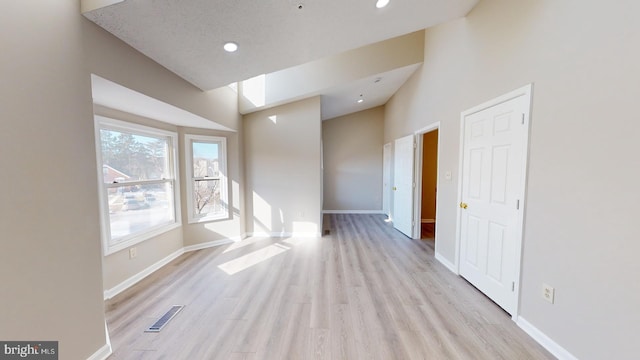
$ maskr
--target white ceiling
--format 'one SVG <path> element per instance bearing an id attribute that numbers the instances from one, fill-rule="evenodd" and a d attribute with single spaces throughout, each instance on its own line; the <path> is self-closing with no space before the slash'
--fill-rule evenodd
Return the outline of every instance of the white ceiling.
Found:
<path id="1" fill-rule="evenodd" d="M 337 87 L 329 89 L 323 92 L 322 97 L 321 107 L 322 120 L 330 119 L 357 111 L 365 110 L 378 106 L 384 105 L 390 98 L 406 81 L 415 71 L 419 66 L 419 64 L 407 66 L 383 73 L 377 74 Z M 360 95 L 362 95 L 363 103 L 357 103 L 357 101 Z"/>
<path id="2" fill-rule="evenodd" d="M 479 0 L 392 0 L 386 8 L 376 9 L 374 0 L 272 0 L 268 1 L 246 0 L 126 0 L 83 13 L 86 17 L 149 57 L 201 89 L 206 91 L 256 76 L 273 72 L 423 29 L 467 14 Z M 345 107 L 339 104 L 325 103 L 343 94 L 355 84 L 348 84 L 342 89 L 333 89 L 323 96 L 323 107 L 335 107 L 340 114 L 359 110 L 356 106 Z M 389 84 L 385 93 L 376 96 L 388 99 L 407 77 L 405 72 L 384 75 Z M 227 41 L 237 42 L 240 47 L 236 53 L 226 53 L 221 46 Z M 378 86 L 380 92 L 386 86 Z M 105 0 L 107 4 L 115 0 Z"/>

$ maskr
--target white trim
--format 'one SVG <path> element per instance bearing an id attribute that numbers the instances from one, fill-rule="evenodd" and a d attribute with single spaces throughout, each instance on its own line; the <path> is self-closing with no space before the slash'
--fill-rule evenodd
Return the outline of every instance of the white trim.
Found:
<path id="1" fill-rule="evenodd" d="M 112 353 L 112 348 L 109 342 L 99 349 L 86 360 L 106 360 Z M 108 334 L 107 332 L 107 336 L 108 338 Z"/>
<path id="2" fill-rule="evenodd" d="M 384 210 L 323 210 L 322 213 L 325 214 L 384 214 Z"/>
<path id="3" fill-rule="evenodd" d="M 516 321 L 516 324 L 532 338 L 547 350 L 553 355 L 560 360 L 578 360 L 578 358 L 573 355 L 567 350 L 562 347 L 541 331 L 526 320 L 523 317 L 519 316 Z"/>
<path id="4" fill-rule="evenodd" d="M 150 239 L 179 227 L 182 225 L 181 214 L 179 165 L 178 160 L 178 132 L 169 131 L 125 121 L 118 120 L 94 114 L 94 127 L 98 180 L 98 190 L 100 213 L 101 237 L 103 257 Z M 169 174 L 165 174 L 169 179 L 158 179 L 159 182 L 171 184 L 173 188 L 173 213 L 174 221 L 155 226 L 140 233 L 127 235 L 120 242 L 111 243 L 109 206 L 107 196 L 107 188 L 103 180 L 103 165 L 100 129 L 116 130 L 129 133 L 133 132 L 145 135 L 168 138 L 169 147 L 167 155 L 167 162 Z"/>
<path id="5" fill-rule="evenodd" d="M 184 139 L 185 169 L 187 197 L 186 201 L 187 205 L 188 222 L 189 224 L 215 221 L 220 220 L 225 220 L 229 218 L 229 198 L 227 168 L 227 141 L 226 137 L 218 136 L 212 136 L 185 134 Z M 219 180 L 220 182 L 220 199 L 226 206 L 226 211 L 222 214 L 207 214 L 203 216 L 195 216 L 193 209 L 193 182 L 195 177 L 193 175 L 193 150 L 192 143 L 195 142 L 219 144 L 218 163 L 220 174 Z M 210 179 L 215 181 L 215 178 Z"/>
<path id="6" fill-rule="evenodd" d="M 105 333 L 105 345 L 103 345 L 100 349 L 90 356 L 87 360 L 106 360 L 112 353 L 112 347 L 111 345 L 109 333 L 107 325 L 106 320 L 104 321 Z"/>
<path id="7" fill-rule="evenodd" d="M 471 115 L 522 96 L 528 101 L 528 106 L 524 115 L 524 123 L 526 135 L 523 142 L 522 178 L 520 190 L 518 188 L 518 196 L 521 200 L 517 226 L 520 235 L 516 250 L 516 265 L 514 280 L 516 299 L 513 310 L 512 318 L 515 322 L 519 314 L 521 294 L 522 266 L 522 253 L 524 238 L 524 218 L 526 206 L 526 191 L 527 183 L 529 150 L 530 123 L 532 107 L 533 82 L 522 87 L 461 112 L 460 119 L 459 154 L 458 189 L 457 204 L 462 203 L 463 181 L 463 173 L 465 125 L 465 118 Z M 456 242 L 455 251 L 456 273 L 459 274 L 460 263 L 459 259 L 460 255 L 461 237 L 461 222 L 462 214 L 460 206 L 456 206 Z"/>
<path id="8" fill-rule="evenodd" d="M 188 252 L 204 249 L 223 245 L 238 242 L 242 240 L 243 238 L 239 236 L 236 237 L 223 239 L 197 244 L 186 246 L 184 248 L 184 253 Z"/>
<path id="9" fill-rule="evenodd" d="M 104 301 L 114 297 L 137 283 L 154 272 L 158 270 L 184 253 L 198 250 L 227 244 L 240 241 L 247 237 L 244 235 L 230 238 L 217 240 L 205 243 L 191 245 L 182 247 L 166 257 L 153 264 L 136 274 L 110 289 L 104 291 Z"/>
<path id="10" fill-rule="evenodd" d="M 382 213 L 391 219 L 392 197 L 392 175 L 393 161 L 392 163 L 393 155 L 393 147 L 392 142 L 388 142 L 383 145 L 383 187 L 382 192 L 383 196 L 382 203 Z M 388 170 L 388 182 L 385 188 L 384 179 L 384 175 Z M 384 159 L 387 155 L 388 169 L 385 165 Z M 387 192 L 387 196 L 384 196 L 386 190 Z"/>
<path id="11" fill-rule="evenodd" d="M 437 260 L 448 269 L 452 272 L 457 275 L 459 275 L 456 265 L 452 263 L 441 255 L 441 254 L 436 252 L 435 255 L 436 260 Z"/>
<path id="12" fill-rule="evenodd" d="M 151 265 L 140 272 L 127 279 L 114 287 L 110 289 L 104 291 L 104 299 L 106 300 L 110 299 L 124 291 L 134 285 L 148 276 L 154 272 L 158 270 L 170 262 L 180 256 L 185 252 L 184 248 L 180 248 L 166 257 Z"/>

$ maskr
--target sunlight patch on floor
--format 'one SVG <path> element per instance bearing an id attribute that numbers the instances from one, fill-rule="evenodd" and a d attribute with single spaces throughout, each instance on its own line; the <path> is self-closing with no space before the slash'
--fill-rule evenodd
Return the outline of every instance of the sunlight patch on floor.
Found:
<path id="1" fill-rule="evenodd" d="M 280 254 L 290 249 L 290 248 L 282 244 L 276 243 L 259 250 L 250 253 L 224 263 L 217 267 L 228 274 L 233 275 Z"/>
<path id="2" fill-rule="evenodd" d="M 264 239 L 254 238 L 248 238 L 232 243 L 221 253 L 226 253 L 251 245 L 255 244 L 256 242 Z"/>

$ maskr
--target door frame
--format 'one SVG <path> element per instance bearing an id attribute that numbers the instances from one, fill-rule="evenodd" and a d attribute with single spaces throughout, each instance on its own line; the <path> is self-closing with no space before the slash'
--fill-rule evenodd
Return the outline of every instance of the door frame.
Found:
<path id="1" fill-rule="evenodd" d="M 423 156 L 423 135 L 438 129 L 437 162 L 438 164 L 436 172 L 436 188 L 440 188 L 440 170 L 441 138 L 440 122 L 435 122 L 414 132 L 414 136 L 416 143 L 416 150 L 414 158 L 415 165 L 414 172 L 414 179 L 416 185 L 414 191 L 414 198 L 413 202 L 414 206 L 414 218 L 413 239 L 420 239 L 421 229 L 420 230 L 421 222 L 422 188 Z M 435 226 L 435 231 L 434 235 L 437 254 L 438 240 L 438 226 Z M 436 204 L 436 209 L 435 219 L 437 225 L 438 215 L 438 207 Z M 439 191 L 436 194 L 436 203 L 439 204 Z"/>
<path id="2" fill-rule="evenodd" d="M 523 159 L 521 169 L 522 182 L 518 189 L 518 198 L 521 199 L 520 204 L 521 211 L 519 213 L 516 229 L 519 234 L 517 237 L 518 243 L 516 244 L 515 293 L 517 298 L 515 304 L 515 308 L 512 315 L 512 319 L 516 321 L 518 317 L 519 313 L 521 294 L 522 268 L 522 253 L 524 237 L 524 221 L 527 202 L 526 193 L 528 178 L 528 164 L 530 145 L 529 139 L 530 135 L 533 90 L 533 82 L 522 87 L 461 112 L 460 121 L 459 161 L 458 176 L 458 192 L 456 205 L 456 235 L 455 258 L 455 269 L 457 274 L 460 275 L 461 220 L 462 220 L 462 213 L 461 209 L 458 205 L 462 202 L 463 178 L 463 172 L 465 128 L 465 118 L 470 115 L 522 96 L 528 101 L 523 119 L 526 133 L 523 142 Z"/>

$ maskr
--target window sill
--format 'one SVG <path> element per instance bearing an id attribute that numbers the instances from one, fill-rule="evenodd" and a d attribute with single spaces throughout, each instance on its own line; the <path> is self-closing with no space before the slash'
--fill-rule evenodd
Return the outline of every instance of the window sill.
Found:
<path id="1" fill-rule="evenodd" d="M 210 216 L 198 218 L 189 218 L 188 220 L 188 224 L 194 224 L 210 222 L 222 221 L 226 220 L 230 220 L 230 218 L 228 214 L 222 214 L 224 215 Z"/>

